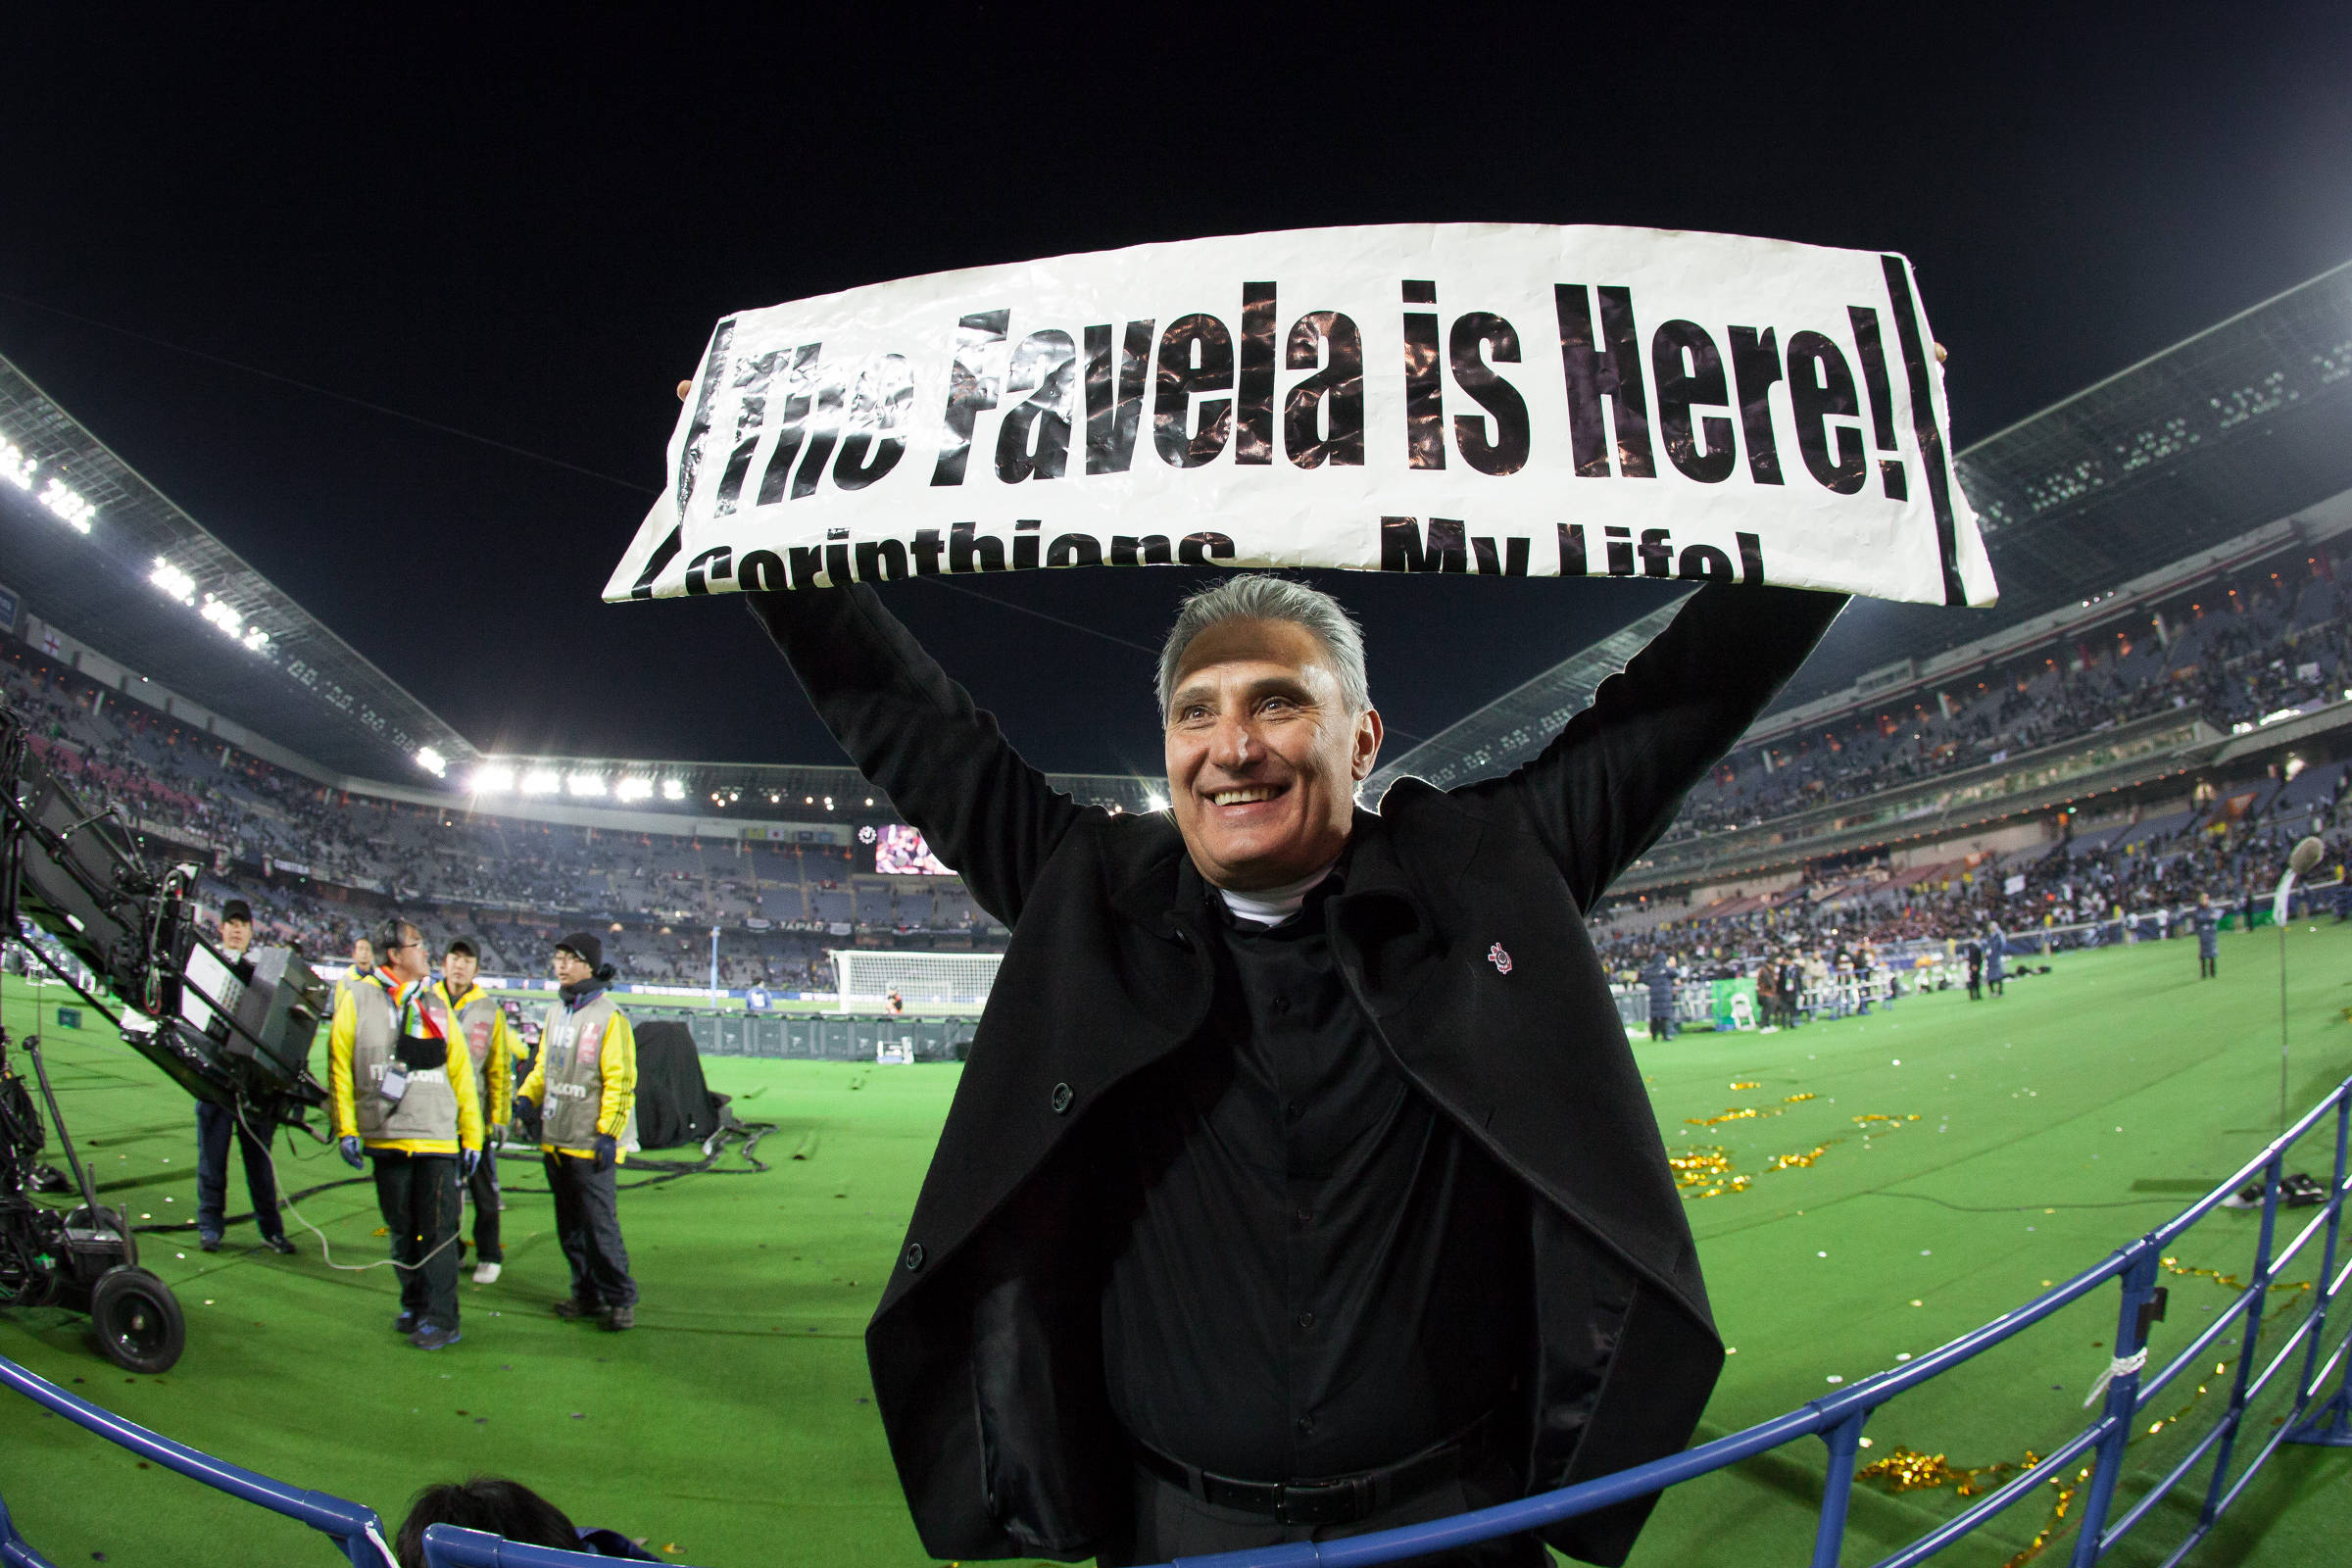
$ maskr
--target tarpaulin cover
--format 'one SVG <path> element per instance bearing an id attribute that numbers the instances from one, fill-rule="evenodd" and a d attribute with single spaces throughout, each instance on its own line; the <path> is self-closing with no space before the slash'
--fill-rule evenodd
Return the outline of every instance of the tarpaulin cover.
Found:
<path id="1" fill-rule="evenodd" d="M 708 1089 L 691 1033 L 683 1022 L 656 1020 L 635 1025 L 638 1074 L 636 1107 L 640 1145 L 649 1151 L 700 1144 L 718 1128 L 720 1100 Z"/>
<path id="2" fill-rule="evenodd" d="M 1275 232 L 1161 244 L 904 279 L 731 316 L 718 323 L 684 395 L 662 491 L 605 591 L 614 601 L 945 573 L 1166 564 L 1761 581 L 1943 604 L 1990 604 L 1996 589 L 1972 510 L 1953 476 L 1941 366 L 1905 258 L 1726 235 L 1595 226 L 1401 224 Z"/>

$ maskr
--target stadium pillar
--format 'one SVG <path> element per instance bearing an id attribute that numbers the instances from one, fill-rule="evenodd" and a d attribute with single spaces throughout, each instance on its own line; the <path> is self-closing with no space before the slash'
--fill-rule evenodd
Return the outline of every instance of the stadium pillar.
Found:
<path id="1" fill-rule="evenodd" d="M 717 998 L 719 987 L 719 971 L 718 953 L 720 929 L 715 923 L 710 932 L 711 940 L 710 981 L 710 1006 L 714 1017 L 717 1011 Z"/>

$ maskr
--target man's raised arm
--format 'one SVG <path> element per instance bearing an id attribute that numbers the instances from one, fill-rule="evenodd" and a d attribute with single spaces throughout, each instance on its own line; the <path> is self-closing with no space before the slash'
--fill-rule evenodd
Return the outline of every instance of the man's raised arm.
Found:
<path id="1" fill-rule="evenodd" d="M 748 594 L 749 605 L 793 667 L 822 719 L 863 776 L 883 790 L 943 861 L 959 874 L 981 906 L 1009 926 L 1015 921 L 1036 876 L 1081 810 L 1017 755 L 988 713 L 978 709 L 865 585 Z"/>
<path id="2" fill-rule="evenodd" d="M 1664 833 L 1690 788 L 1728 752 L 1802 663 L 1847 601 L 1844 594 L 1727 584 L 1704 587 L 1685 604 L 1673 621 L 1619 672 L 1601 683 L 1591 706 L 1572 719 L 1539 757 L 1507 775 L 1456 793 L 1516 800 L 1558 863 L 1580 907 L 1590 910 L 1616 876 Z"/>

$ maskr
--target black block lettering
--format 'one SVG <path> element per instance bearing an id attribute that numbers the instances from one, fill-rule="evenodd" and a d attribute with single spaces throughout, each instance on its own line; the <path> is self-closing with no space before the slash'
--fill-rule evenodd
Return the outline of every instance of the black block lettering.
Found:
<path id="1" fill-rule="evenodd" d="M 1442 469 L 1446 466 L 1438 318 L 1434 313 L 1406 312 L 1403 317 L 1403 341 L 1405 364 L 1407 455 L 1408 466 L 1415 469 Z M 1407 303 L 1435 303 L 1434 282 L 1405 283 Z"/>
<path id="2" fill-rule="evenodd" d="M 740 493 L 764 421 L 767 384 L 788 352 L 780 350 L 750 359 L 738 368 L 733 385 L 739 396 L 732 449 L 712 504 L 715 516 L 729 515 L 736 512 Z"/>
<path id="3" fill-rule="evenodd" d="M 828 529 L 828 542 L 824 548 L 828 586 L 837 587 L 847 586 L 852 580 L 851 564 L 851 547 L 845 542 L 847 529 Z"/>
<path id="4" fill-rule="evenodd" d="M 1127 321 L 1115 376 L 1111 357 L 1111 327 L 1107 324 L 1085 328 L 1086 361 L 1085 387 L 1088 425 L 1086 473 L 1091 474 L 1129 472 L 1139 428 L 1144 396 L 1150 379 L 1155 322 L 1147 319 Z"/>
<path id="5" fill-rule="evenodd" d="M 1236 555 L 1236 546 L 1231 538 L 1220 533 L 1203 531 L 1187 535 L 1179 545 L 1179 560 L 1183 564 L 1208 566 L 1216 560 L 1229 560 Z"/>
<path id="6" fill-rule="evenodd" d="M 1770 404 L 1770 390 L 1783 376 L 1775 329 L 1767 327 L 1759 334 L 1754 328 L 1737 325 L 1728 327 L 1734 374 L 1751 479 L 1758 484 L 1784 484 Z"/>
<path id="7" fill-rule="evenodd" d="M 846 399 L 843 389 L 836 383 L 828 381 L 817 389 L 809 421 L 809 436 L 805 456 L 793 478 L 790 493 L 793 500 L 801 499 L 815 493 L 839 437 Z"/>
<path id="8" fill-rule="evenodd" d="M 1102 564 L 1103 557 L 1101 543 L 1091 534 L 1069 533 L 1057 536 L 1047 546 L 1046 564 L 1050 567 L 1089 566 Z"/>
<path id="9" fill-rule="evenodd" d="M 1583 577 L 1589 572 L 1585 530 L 1582 524 L 1555 524 L 1559 555 L 1559 575 Z"/>
<path id="10" fill-rule="evenodd" d="M 647 599 L 652 598 L 656 579 L 682 548 L 682 526 L 674 526 L 651 555 L 631 589 L 631 599 Z"/>
<path id="11" fill-rule="evenodd" d="M 1110 557 L 1111 565 L 1172 564 L 1171 545 L 1167 536 L 1154 534 L 1142 536 L 1113 536 Z"/>
<path id="12" fill-rule="evenodd" d="M 824 569 L 822 546 L 795 546 L 788 549 L 789 568 L 793 586 L 796 590 L 817 586 Z"/>
<path id="13" fill-rule="evenodd" d="M 1518 333 L 1509 321 L 1491 313 L 1473 312 L 1458 318 L 1449 331 L 1449 360 L 1456 383 L 1484 409 L 1493 421 L 1493 434 L 1489 434 L 1487 417 L 1458 415 L 1454 420 L 1454 440 L 1465 462 L 1482 473 L 1499 476 L 1514 473 L 1526 465 L 1531 439 L 1528 413 L 1523 397 L 1487 364 L 1520 364 Z"/>
<path id="14" fill-rule="evenodd" d="M 1629 577 L 1635 574 L 1634 551 L 1629 527 L 1609 525 L 1604 527 L 1607 566 L 1608 574 L 1614 577 Z"/>
<path id="15" fill-rule="evenodd" d="M 1431 518 L 1425 547 L 1417 518 L 1408 516 L 1384 516 L 1381 521 L 1382 571 L 1445 572 L 1464 573 L 1467 569 L 1466 530 L 1461 520 Z"/>
<path id="16" fill-rule="evenodd" d="M 1716 547 L 1700 544 L 1693 544 L 1683 549 L 1679 558 L 1679 577 L 1714 582 L 1730 582 L 1736 579 L 1736 571 L 1730 557 Z"/>
<path id="17" fill-rule="evenodd" d="M 1018 519 L 1015 524 L 1015 536 L 1013 542 L 1013 569 L 1038 569 L 1040 545 L 1039 531 L 1042 525 L 1041 519 Z"/>
<path id="18" fill-rule="evenodd" d="M 788 579 L 783 559 L 772 551 L 760 550 L 747 553 L 738 566 L 738 587 L 747 592 L 782 591 L 788 587 Z"/>
<path id="19" fill-rule="evenodd" d="M 725 579 L 732 575 L 730 547 L 720 546 L 703 551 L 691 560 L 685 573 L 684 586 L 688 595 L 700 595 L 709 593 L 707 579 Z"/>
<path id="20" fill-rule="evenodd" d="M 1719 483 L 1729 477 L 1737 459 L 1732 422 L 1728 418 L 1704 416 L 1694 433 L 1691 409 L 1728 406 L 1730 395 L 1720 356 L 1710 336 L 1695 322 L 1675 318 L 1662 324 L 1652 336 L 1651 354 L 1658 405 L 1659 436 L 1669 462 L 1683 474 L 1701 483 Z"/>
<path id="21" fill-rule="evenodd" d="M 1265 466 L 1274 462 L 1273 399 L 1275 376 L 1276 285 L 1271 282 L 1247 282 L 1244 287 L 1234 461 L 1239 466 Z"/>
<path id="22" fill-rule="evenodd" d="M 908 558 L 906 546 L 896 538 L 859 542 L 855 550 L 857 579 L 865 582 L 905 580 L 908 574 Z"/>
<path id="23" fill-rule="evenodd" d="M 850 492 L 864 488 L 890 473 L 904 454 L 905 440 L 898 432 L 911 407 L 913 390 L 911 370 L 905 356 L 890 353 L 861 373 L 851 400 L 847 427 L 833 471 L 836 487 Z"/>
<path id="24" fill-rule="evenodd" d="M 1646 528 L 1642 531 L 1637 552 L 1642 562 L 1642 575 L 1653 577 L 1669 577 L 1672 571 L 1673 556 L 1669 530 L 1664 528 Z"/>
<path id="25" fill-rule="evenodd" d="M 777 423 L 776 441 L 763 469 L 755 504 L 768 506 L 785 499 L 785 489 L 802 447 L 812 400 L 812 386 L 819 372 L 820 344 L 808 344 L 797 349 L 783 383 L 784 402 Z"/>
<path id="26" fill-rule="evenodd" d="M 725 370 L 736 321 L 731 316 L 717 323 L 708 350 L 675 486 L 674 510 L 682 517 L 694 488 L 710 429 L 710 410 Z M 641 596 L 632 589 L 632 597 L 650 597 L 650 590 Z"/>
<path id="27" fill-rule="evenodd" d="M 1740 553 L 1742 584 L 1752 586 L 1763 585 L 1766 580 L 1762 562 L 1759 535 L 1742 531 L 1735 534 Z"/>
<path id="28" fill-rule="evenodd" d="M 1229 329 L 1214 316 L 1195 314 L 1170 324 L 1158 346 L 1153 430 L 1156 449 L 1164 462 L 1180 468 L 1198 467 L 1218 458 L 1228 442 L 1232 416 L 1232 398 L 1204 398 L 1198 407 L 1198 429 L 1194 428 L 1193 397 L 1233 388 L 1234 354 Z"/>
<path id="29" fill-rule="evenodd" d="M 1007 335 L 1010 312 L 1008 308 L 964 316 L 959 322 L 956 352 L 945 414 L 946 433 L 934 467 L 933 486 L 959 485 L 963 482 L 978 413 L 998 407 L 1000 350 Z"/>
<path id="30" fill-rule="evenodd" d="M 1899 452 L 1894 425 L 1892 399 L 1877 311 L 1864 307 L 1849 307 L 1849 316 L 1863 368 L 1864 385 L 1869 401 L 1875 444 L 1881 452 Z M 1883 458 L 1880 462 L 1884 492 L 1888 499 L 1900 501 L 1908 496 L 1905 468 L 1899 458 Z"/>
<path id="31" fill-rule="evenodd" d="M 1648 433 L 1648 411 L 1629 289 L 1621 286 L 1598 286 L 1603 345 L 1594 332 L 1590 295 L 1584 284 L 1554 285 L 1570 422 L 1572 455 L 1579 476 L 1611 477 L 1609 427 L 1614 426 L 1615 472 L 1626 477 L 1654 477 L 1654 466 Z M 1610 415 L 1604 423 L 1601 399 L 1610 400 Z"/>
<path id="32" fill-rule="evenodd" d="M 1789 338 L 1788 375 L 1798 442 L 1807 469 L 1817 481 L 1838 494 L 1857 494 L 1865 483 L 1865 454 L 1859 429 L 1846 424 L 1829 425 L 1830 418 L 1852 419 L 1860 414 L 1851 368 L 1834 341 L 1819 332 L 1798 331 Z M 1833 436 L 1836 444 L 1836 457 L 1830 452 Z"/>
<path id="33" fill-rule="evenodd" d="M 1027 392 L 1028 398 L 1008 411 L 1001 421 L 996 456 L 997 477 L 1009 484 L 1030 478 L 1054 479 L 1063 474 L 1071 427 L 1071 394 L 1077 375 L 1077 349 L 1067 332 L 1050 329 L 1029 333 L 1013 350 L 1005 381 L 1005 397 Z"/>
<path id="34" fill-rule="evenodd" d="M 990 536 L 976 536 L 976 525 L 971 521 L 952 523 L 950 532 L 949 569 L 952 573 L 1005 569 L 1005 554 L 1003 540 Z"/>
<path id="35" fill-rule="evenodd" d="M 1362 466 L 1364 459 L 1364 402 L 1361 335 L 1351 318 L 1341 313 L 1321 312 L 1304 315 L 1290 328 L 1286 349 L 1286 368 L 1293 370 L 1311 369 L 1317 372 L 1295 384 L 1286 395 L 1284 438 L 1287 458 L 1297 466 L 1307 469 L 1328 462 L 1334 466 Z"/>
<path id="36" fill-rule="evenodd" d="M 1502 551 L 1498 559 L 1496 539 L 1479 535 L 1470 540 L 1478 573 L 1527 576 L 1531 543 L 1523 536 L 1506 537 L 1502 542 Z"/>
<path id="37" fill-rule="evenodd" d="M 943 547 L 940 532 L 933 528 L 923 528 L 916 531 L 911 549 L 916 575 L 936 575 L 940 573 L 940 563 Z"/>

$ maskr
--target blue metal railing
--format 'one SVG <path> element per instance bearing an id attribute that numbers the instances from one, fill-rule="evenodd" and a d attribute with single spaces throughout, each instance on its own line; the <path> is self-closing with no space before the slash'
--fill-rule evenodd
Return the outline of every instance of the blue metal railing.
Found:
<path id="1" fill-rule="evenodd" d="M 1876 1374 L 1786 1414 L 1666 1458 L 1561 1490 L 1432 1522 L 1333 1541 L 1291 1544 L 1180 1560 L 1185 1568 L 1364 1568 L 1542 1528 L 1719 1471 L 1805 1437 L 1821 1438 L 1830 1456 L 1811 1562 L 1815 1568 L 1838 1564 L 1864 1426 L 1881 1405 L 2034 1327 L 2114 1280 L 2121 1284 L 2113 1368 L 2098 1417 L 2065 1444 L 1877 1564 L 1875 1568 L 1911 1568 L 1995 1518 L 2086 1454 L 2092 1459 L 2071 1555 L 2072 1568 L 2088 1568 L 2206 1465 L 2196 1524 L 2163 1565 L 2172 1568 L 2199 1543 L 2283 1443 L 2352 1446 L 2352 1399 L 2344 1374 L 2352 1334 L 2327 1345 L 2330 1309 L 2352 1274 L 2338 1265 L 2352 1139 L 2352 1080 L 2345 1081 L 2225 1183 L 2174 1218 L 2007 1314 L 1890 1371 Z M 302 1522 L 332 1537 L 356 1568 L 390 1563 L 376 1515 L 363 1505 L 292 1487 L 210 1456 L 112 1415 L 0 1356 L 0 1381 L 154 1462 Z M 2259 1178 L 2265 1189 L 2253 1269 L 2245 1288 L 2163 1368 L 2142 1378 L 2160 1269 L 2173 1244 L 2237 1191 Z M 2126 1446 L 2148 1403 L 2234 1330 L 2237 1357 L 2227 1408 L 2167 1474 L 2114 1516 Z M 519 1544 L 475 1531 L 436 1524 L 424 1537 L 429 1568 L 590 1568 L 609 1559 L 587 1553 Z M 2325 1122 L 2333 1132 L 2331 1178 L 2312 1216 L 2282 1247 L 2278 1243 L 2288 1151 Z M 2280 1272 L 2316 1240 L 2320 1245 L 2312 1300 L 2258 1373 L 2266 1300 Z M 2297 1359 L 2292 1409 L 2233 1476 L 2248 1407 Z M 50 1568 L 16 1532 L 0 1505 L 0 1568 Z"/>

